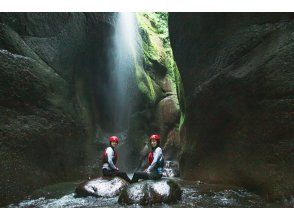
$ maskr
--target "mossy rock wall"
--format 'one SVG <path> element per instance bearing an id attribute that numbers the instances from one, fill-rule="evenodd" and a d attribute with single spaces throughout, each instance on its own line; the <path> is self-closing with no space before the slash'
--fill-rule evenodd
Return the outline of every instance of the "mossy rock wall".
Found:
<path id="1" fill-rule="evenodd" d="M 129 155 L 132 161 L 137 161 L 139 157 L 143 158 L 143 156 L 146 151 L 142 151 L 148 142 L 149 135 L 153 133 L 159 133 L 162 138 L 161 144 L 164 149 L 166 157 L 170 159 L 176 159 L 180 149 L 179 142 L 179 132 L 180 120 L 183 115 L 182 111 L 183 103 L 183 90 L 179 72 L 176 64 L 174 60 L 172 50 L 170 45 L 168 27 L 168 13 L 136 13 L 139 30 L 139 34 L 138 38 L 140 39 L 138 54 L 136 57 L 135 79 L 134 80 L 137 85 L 138 90 L 136 96 L 134 109 L 130 121 L 129 137 L 130 151 Z M 137 166 L 139 162 L 134 162 L 133 167 Z"/>

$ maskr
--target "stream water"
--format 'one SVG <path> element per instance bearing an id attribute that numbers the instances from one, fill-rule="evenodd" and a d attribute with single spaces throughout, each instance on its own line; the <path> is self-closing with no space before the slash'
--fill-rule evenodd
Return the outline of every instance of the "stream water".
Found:
<path id="1" fill-rule="evenodd" d="M 164 208 L 165 207 L 183 208 L 212 207 L 245 207 L 243 208 L 252 207 L 281 207 L 284 205 L 277 203 L 269 203 L 261 197 L 249 191 L 239 187 L 203 183 L 198 181 L 185 181 L 177 178 L 173 178 L 180 186 L 182 190 L 182 199 L 178 202 L 174 204 L 166 204 L 162 203 L 153 205 L 152 207 Z M 69 182 L 52 185 L 38 190 L 33 193 L 26 199 L 18 203 L 9 205 L 8 207 L 12 207 L 23 208 L 27 207 L 50 208 L 88 207 L 111 207 L 115 208 L 124 207 L 143 207 L 139 205 L 121 206 L 118 202 L 118 197 L 110 198 L 98 198 L 94 197 L 76 198 L 74 192 L 76 186 L 82 181 L 77 181 L 75 182 Z"/>

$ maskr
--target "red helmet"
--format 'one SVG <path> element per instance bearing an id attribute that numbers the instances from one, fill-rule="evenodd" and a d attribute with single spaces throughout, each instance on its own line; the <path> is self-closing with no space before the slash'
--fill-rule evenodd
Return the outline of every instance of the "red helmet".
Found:
<path id="1" fill-rule="evenodd" d="M 151 139 L 155 139 L 158 143 L 160 140 L 160 136 L 158 134 L 154 134 L 150 136 L 150 142 L 151 140 Z"/>
<path id="2" fill-rule="evenodd" d="M 109 142 L 114 142 L 118 143 L 119 141 L 118 137 L 116 136 L 113 136 L 109 137 Z"/>

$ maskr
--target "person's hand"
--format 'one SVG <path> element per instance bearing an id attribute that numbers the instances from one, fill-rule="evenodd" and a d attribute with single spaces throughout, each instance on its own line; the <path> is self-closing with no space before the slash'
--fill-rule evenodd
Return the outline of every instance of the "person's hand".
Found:
<path id="1" fill-rule="evenodd" d="M 144 172 L 149 173 L 151 172 L 147 169 L 145 169 Z"/>

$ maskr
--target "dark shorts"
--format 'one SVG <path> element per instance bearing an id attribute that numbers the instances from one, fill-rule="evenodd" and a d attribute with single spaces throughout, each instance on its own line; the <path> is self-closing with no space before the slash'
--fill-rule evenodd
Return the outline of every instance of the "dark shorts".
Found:
<path id="1" fill-rule="evenodd" d="M 115 175 L 115 171 L 114 170 L 102 169 L 102 172 L 103 176 L 110 177 L 114 177 Z"/>

